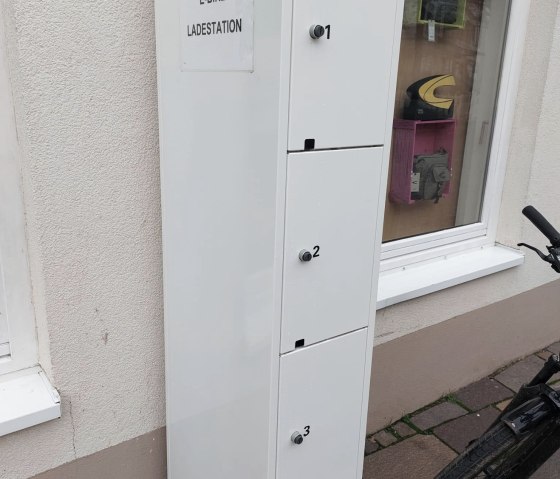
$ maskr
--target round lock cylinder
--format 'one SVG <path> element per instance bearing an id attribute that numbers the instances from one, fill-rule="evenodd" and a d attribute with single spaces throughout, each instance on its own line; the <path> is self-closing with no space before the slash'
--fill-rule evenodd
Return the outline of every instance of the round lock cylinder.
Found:
<path id="1" fill-rule="evenodd" d="M 313 257 L 311 253 L 312 252 L 310 252 L 306 250 L 302 250 L 299 254 L 299 258 L 301 262 L 307 262 L 311 261 Z"/>
<path id="2" fill-rule="evenodd" d="M 321 25 L 312 25 L 309 30 L 311 38 L 316 39 L 318 39 L 322 37 L 325 33 L 325 28 Z"/>
<path id="3" fill-rule="evenodd" d="M 301 433 L 297 432 L 292 433 L 291 440 L 294 444 L 298 445 L 302 444 L 304 439 Z"/>

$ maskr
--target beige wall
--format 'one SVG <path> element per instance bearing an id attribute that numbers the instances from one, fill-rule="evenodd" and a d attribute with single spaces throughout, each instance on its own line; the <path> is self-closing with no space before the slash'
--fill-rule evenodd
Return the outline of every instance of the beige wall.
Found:
<path id="1" fill-rule="evenodd" d="M 163 479 L 167 478 L 166 455 L 166 440 L 165 427 L 152 432 L 71 462 L 36 476 L 32 479 Z"/>
<path id="2" fill-rule="evenodd" d="M 374 432 L 410 413 L 440 398 L 490 374 L 504 365 L 518 358 L 547 347 L 560 338 L 560 279 L 527 292 L 399 338 L 376 347 L 373 356 L 374 364 L 368 416 L 368 432 Z"/>
<path id="3" fill-rule="evenodd" d="M 31 269 L 42 363 L 62 397 L 62 419 L 0 438 L 0 477 L 10 479 L 25 478 L 164 426 L 164 379 L 157 103 L 153 0 L 116 1 L 32 0 L 2 0 L 19 138 L 21 147 Z"/>
<path id="4" fill-rule="evenodd" d="M 9 59 L 21 151 L 31 268 L 41 361 L 62 396 L 62 419 L 0 438 L 0 478 L 22 479 L 154 431 L 164 425 L 164 376 L 156 82 L 153 1 L 0 0 L 6 22 Z M 505 191 L 499 240 L 511 245 L 522 239 L 541 243 L 539 236 L 521 222 L 519 210 L 527 201 L 533 201 L 560 225 L 560 212 L 548 192 L 556 180 L 551 173 L 559 170 L 560 135 L 554 133 L 560 110 L 560 26 L 558 22 L 558 0 L 539 0 L 533 3 Z M 380 344 L 472 311 L 555 279 L 532 255 L 523 267 L 380 311 L 377 330 Z"/>

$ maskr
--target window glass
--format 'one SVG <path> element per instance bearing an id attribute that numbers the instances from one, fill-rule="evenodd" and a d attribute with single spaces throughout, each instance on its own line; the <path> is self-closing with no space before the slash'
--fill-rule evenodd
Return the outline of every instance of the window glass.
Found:
<path id="1" fill-rule="evenodd" d="M 393 139 L 383 238 L 386 242 L 480 222 L 500 79 L 501 65 L 510 7 L 510 0 L 406 0 L 402 31 L 402 37 L 394 114 Z"/>

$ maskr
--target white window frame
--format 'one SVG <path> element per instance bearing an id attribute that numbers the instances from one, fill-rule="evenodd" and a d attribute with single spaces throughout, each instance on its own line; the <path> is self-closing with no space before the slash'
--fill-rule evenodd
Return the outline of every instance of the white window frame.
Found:
<path id="1" fill-rule="evenodd" d="M 61 413 L 60 396 L 50 383 L 46 375 L 38 365 L 38 346 L 27 250 L 26 227 L 22 182 L 21 158 L 17 134 L 10 79 L 6 56 L 6 39 L 4 29 L 2 5 L 0 3 L 0 172 L 0 266 L 0 310 L 7 319 L 9 347 L 3 346 L 0 352 L 0 437 L 60 417 Z"/>
<path id="2" fill-rule="evenodd" d="M 494 121 L 493 135 L 491 142 L 487 175 L 480 222 L 473 224 L 390 242 L 382 244 L 380 272 L 388 272 L 409 267 L 410 265 L 439 260 L 453 254 L 495 246 L 500 205 L 505 174 L 519 80 L 521 70 L 526 29 L 529 16 L 530 3 L 525 0 L 512 0 L 502 61 L 502 68 Z M 384 281 L 381 275 L 380 284 Z"/>
<path id="3" fill-rule="evenodd" d="M 0 20 L 0 172 L 0 241 L 0 300 L 4 300 L 0 310 L 6 315 L 8 327 L 9 352 L 5 345 L 0 352 L 0 375 L 32 367 L 38 364 L 38 352 L 34 310 L 32 300 L 30 275 L 29 271 L 21 172 L 20 153 L 17 136 L 11 85 L 7 64 L 4 25 Z"/>

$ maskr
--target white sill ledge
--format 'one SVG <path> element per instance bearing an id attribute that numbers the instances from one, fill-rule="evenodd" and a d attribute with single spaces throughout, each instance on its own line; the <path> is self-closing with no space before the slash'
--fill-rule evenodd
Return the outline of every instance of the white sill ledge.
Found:
<path id="1" fill-rule="evenodd" d="M 493 246 L 436 259 L 430 262 L 387 271 L 380 274 L 379 280 L 377 310 L 412 299 L 454 286 L 520 265 L 524 262 L 524 256 L 520 251 L 500 246 Z"/>
<path id="2" fill-rule="evenodd" d="M 51 385 L 43 371 L 38 366 L 0 377 L 0 437 L 41 423 L 61 417 L 60 398 L 58 393 Z"/>

